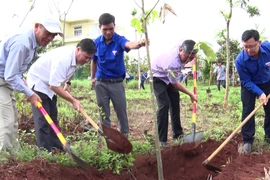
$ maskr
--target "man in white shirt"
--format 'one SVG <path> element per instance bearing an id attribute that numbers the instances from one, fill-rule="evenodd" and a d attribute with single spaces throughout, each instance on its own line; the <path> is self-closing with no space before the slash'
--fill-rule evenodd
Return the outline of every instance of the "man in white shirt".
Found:
<path id="1" fill-rule="evenodd" d="M 96 47 L 94 43 L 91 39 L 86 38 L 80 41 L 77 46 L 65 46 L 54 49 L 42 55 L 31 67 L 27 75 L 27 82 L 34 92 L 38 94 L 42 100 L 42 105 L 52 119 L 56 125 L 58 125 L 57 114 L 57 95 L 64 99 L 72 103 L 74 109 L 79 111 L 82 107 L 81 103 L 70 94 L 65 91 L 69 91 L 69 87 L 71 84 L 70 80 L 79 65 L 83 65 L 87 63 L 91 60 L 93 56 L 96 51 Z M 35 126 L 36 138 L 38 147 L 46 148 L 50 152 L 54 148 L 62 150 L 63 149 L 61 143 L 55 134 L 53 130 L 47 122 L 45 118 L 39 110 L 39 109 L 32 105 L 32 109 Z M 65 81 L 65 86 L 63 87 L 60 85 Z"/>

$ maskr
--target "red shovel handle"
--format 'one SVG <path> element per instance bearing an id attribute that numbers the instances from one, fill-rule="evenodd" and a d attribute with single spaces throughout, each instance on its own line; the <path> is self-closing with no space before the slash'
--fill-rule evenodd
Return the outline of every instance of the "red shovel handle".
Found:
<path id="1" fill-rule="evenodd" d="M 192 65 L 193 69 L 193 75 L 194 89 L 194 93 L 196 96 L 197 92 L 197 85 L 196 78 L 197 80 L 196 65 L 196 58 L 194 58 L 193 63 L 193 67 Z M 197 105 L 195 100 L 193 103 L 193 107 L 192 122 L 195 123 L 196 123 L 196 109 Z"/>

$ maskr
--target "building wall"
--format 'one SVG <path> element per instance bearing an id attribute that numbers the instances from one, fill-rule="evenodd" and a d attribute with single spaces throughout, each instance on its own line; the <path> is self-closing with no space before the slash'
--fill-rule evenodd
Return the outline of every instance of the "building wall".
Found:
<path id="1" fill-rule="evenodd" d="M 62 20 L 61 24 L 62 22 L 62 26 L 65 36 L 65 45 L 76 45 L 81 39 L 85 38 L 89 38 L 94 39 L 99 36 L 101 35 L 100 28 L 99 30 L 99 25 L 97 21 L 92 19 L 79 19 L 75 20 L 67 20 L 65 24 L 65 32 L 64 29 L 64 24 Z M 123 27 L 116 26 L 115 31 L 120 34 L 123 35 L 124 35 L 125 32 Z M 81 34 L 75 36 L 74 32 L 74 28 L 76 28 L 77 27 L 81 27 Z"/>

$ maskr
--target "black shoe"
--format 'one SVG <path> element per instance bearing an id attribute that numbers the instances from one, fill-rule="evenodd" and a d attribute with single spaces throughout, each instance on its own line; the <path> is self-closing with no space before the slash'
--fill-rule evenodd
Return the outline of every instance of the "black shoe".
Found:
<path id="1" fill-rule="evenodd" d="M 184 133 L 180 133 L 182 134 L 175 134 L 173 137 L 173 139 L 180 139 L 184 137 Z"/>

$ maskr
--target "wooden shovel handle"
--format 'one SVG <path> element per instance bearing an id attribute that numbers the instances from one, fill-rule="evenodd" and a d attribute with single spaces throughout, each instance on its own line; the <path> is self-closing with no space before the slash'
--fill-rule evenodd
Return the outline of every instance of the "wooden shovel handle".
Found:
<path id="1" fill-rule="evenodd" d="M 80 111 L 84 116 L 91 124 L 93 126 L 94 126 L 95 129 L 99 130 L 100 129 L 98 125 L 97 126 L 96 122 L 91 119 L 86 113 L 83 109 L 84 108 L 80 108 Z"/>
<path id="2" fill-rule="evenodd" d="M 263 103 L 260 103 L 244 120 L 242 122 L 231 134 L 215 151 L 203 162 L 203 164 L 207 164 L 211 161 L 213 157 L 215 157 L 224 146 L 231 140 L 234 136 L 246 123 L 255 113 L 255 112 L 263 106 Z M 267 97 L 269 99 L 270 97 L 270 93 Z M 270 103 L 269 101 L 268 103 Z"/>

